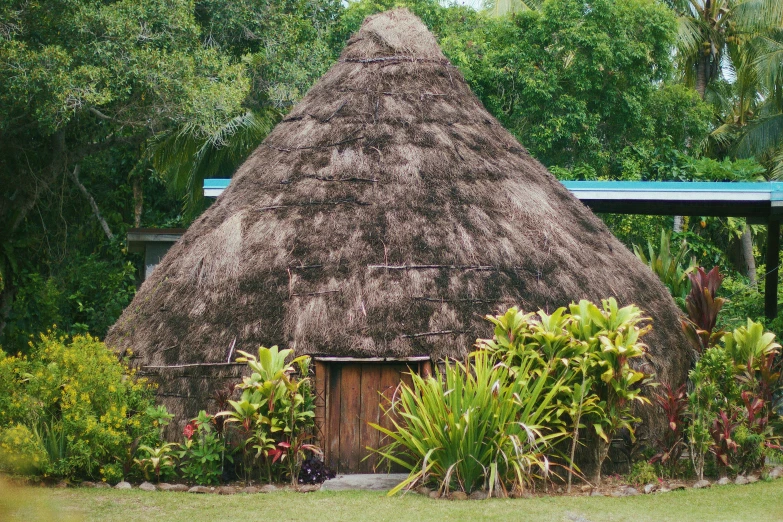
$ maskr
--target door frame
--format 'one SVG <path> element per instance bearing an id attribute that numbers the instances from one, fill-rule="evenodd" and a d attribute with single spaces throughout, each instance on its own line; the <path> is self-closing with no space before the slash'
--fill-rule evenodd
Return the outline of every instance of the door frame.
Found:
<path id="1" fill-rule="evenodd" d="M 315 416 L 315 433 L 318 445 L 323 452 L 323 461 L 328 463 L 330 459 L 329 428 L 329 421 L 331 414 L 329 397 L 331 370 L 331 365 L 343 363 L 357 363 L 361 364 L 374 363 L 407 363 L 411 369 L 420 375 L 427 376 L 432 375 L 432 361 L 430 356 L 394 357 L 373 357 L 363 358 L 351 357 L 313 356 L 314 366 Z"/>

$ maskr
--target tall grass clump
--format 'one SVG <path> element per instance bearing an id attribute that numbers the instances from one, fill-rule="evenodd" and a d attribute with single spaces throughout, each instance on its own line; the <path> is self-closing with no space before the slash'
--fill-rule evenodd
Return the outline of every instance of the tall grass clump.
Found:
<path id="1" fill-rule="evenodd" d="M 375 424 L 370 424 L 390 438 L 391 442 L 377 451 L 382 458 L 401 465 L 411 472 L 408 478 L 392 490 L 391 494 L 418 483 L 435 482 L 442 493 L 457 489 L 466 493 L 485 488 L 492 491 L 524 490 L 534 476 L 546 476 L 550 467 L 547 455 L 553 446 L 564 435 L 561 430 L 547 428 L 553 416 L 555 389 L 546 385 L 546 376 L 529 373 L 522 378 L 511 379 L 508 366 L 495 364 L 489 354 L 481 351 L 471 354 L 471 365 L 448 361 L 443 372 L 438 371 L 431 378 L 412 374 L 412 385 L 401 384 L 398 399 L 391 404 L 394 429 L 387 429 Z"/>

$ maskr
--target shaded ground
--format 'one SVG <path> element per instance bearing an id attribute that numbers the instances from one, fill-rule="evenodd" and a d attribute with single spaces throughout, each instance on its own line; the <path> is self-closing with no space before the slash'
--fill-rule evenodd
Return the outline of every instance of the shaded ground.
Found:
<path id="1" fill-rule="evenodd" d="M 239 521 L 270 519 L 276 521 L 371 521 L 482 520 L 525 520 L 590 522 L 625 521 L 760 521 L 764 522 L 783 521 L 783 480 L 741 486 L 725 486 L 623 498 L 599 497 L 538 497 L 530 499 L 473 501 L 434 500 L 413 494 L 388 498 L 384 493 L 373 491 L 322 491 L 306 494 L 290 492 L 230 496 L 79 488 L 75 489 L 11 488 L 4 484 L 0 488 L 0 520 L 48 520 L 122 522 L 145 520 L 190 522 L 204 520 Z"/>

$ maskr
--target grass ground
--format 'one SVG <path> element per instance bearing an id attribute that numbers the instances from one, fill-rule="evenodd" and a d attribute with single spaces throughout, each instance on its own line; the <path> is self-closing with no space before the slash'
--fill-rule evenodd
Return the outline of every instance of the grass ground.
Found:
<path id="1" fill-rule="evenodd" d="M 410 521 L 423 522 L 429 520 L 499 520 L 604 522 L 613 521 L 753 521 L 766 522 L 783 521 L 783 480 L 743 486 L 730 485 L 702 490 L 687 490 L 655 495 L 619 498 L 603 497 L 541 497 L 513 500 L 459 501 L 434 500 L 413 494 L 389 498 L 382 493 L 363 491 L 299 493 L 285 492 L 266 494 L 225 496 L 78 488 L 74 489 L 13 488 L 0 483 L 0 521 L 77 521 L 126 522 L 139 520 L 198 522 L 211 520 L 230 521 L 264 520 L 283 521 Z"/>

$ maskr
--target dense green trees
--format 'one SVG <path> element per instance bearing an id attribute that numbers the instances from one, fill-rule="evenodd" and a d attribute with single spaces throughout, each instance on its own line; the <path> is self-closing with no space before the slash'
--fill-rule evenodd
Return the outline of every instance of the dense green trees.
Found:
<path id="1" fill-rule="evenodd" d="M 244 3 L 182 0 L 60 1 L 41 3 L 7 0 L 0 2 L 0 264 L 0 341 L 9 350 L 25 349 L 27 334 L 57 322 L 68 330 L 89 329 L 101 336 L 133 294 L 131 258 L 122 248 L 126 228 L 132 225 L 164 226 L 180 223 L 178 202 L 160 189 L 172 185 L 154 167 L 154 152 L 185 135 L 192 143 L 221 145 L 233 122 L 247 122 L 254 111 L 285 110 L 331 62 L 332 47 L 323 30 L 334 18 L 339 5 L 332 1 Z M 249 150 L 262 138 L 268 123 Z"/>
<path id="2" fill-rule="evenodd" d="M 203 177 L 229 176 L 283 114 L 335 60 L 346 39 L 367 15 L 399 5 L 409 6 L 433 30 L 448 57 L 459 67 L 483 104 L 559 177 L 575 179 L 667 179 L 708 178 L 720 168 L 695 161 L 705 143 L 715 159 L 756 156 L 774 176 L 781 168 L 781 24 L 769 21 L 779 3 L 768 0 L 739 1 L 577 0 L 487 2 L 489 13 L 430 0 L 360 0 L 344 4 L 338 0 L 54 0 L 44 3 L 0 0 L 0 315 L 0 344 L 11 350 L 24 349 L 26 336 L 55 322 L 65 329 L 103 334 L 133 293 L 133 257 L 122 249 L 127 227 L 185 225 L 205 207 L 200 188 Z M 607 218 L 621 238 L 640 242 L 654 234 L 660 218 Z M 747 71 L 752 81 L 744 83 L 720 75 L 721 56 L 729 57 L 739 80 Z M 694 88 L 703 71 L 710 71 L 703 90 Z M 741 165 L 727 170 L 753 171 Z"/>

